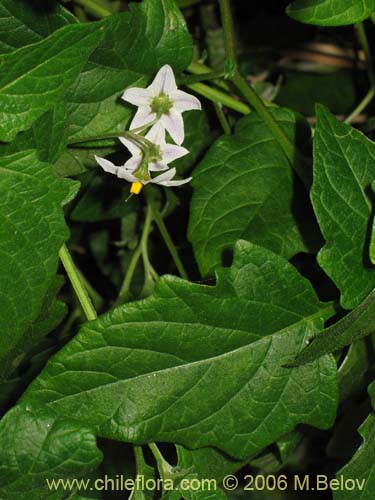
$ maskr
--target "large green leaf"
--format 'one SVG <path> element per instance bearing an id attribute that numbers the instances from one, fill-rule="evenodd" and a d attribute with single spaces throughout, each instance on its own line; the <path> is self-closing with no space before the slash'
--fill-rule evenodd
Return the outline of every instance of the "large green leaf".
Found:
<path id="1" fill-rule="evenodd" d="M 317 107 L 317 124 L 314 140 L 314 179 L 311 196 L 315 212 L 326 243 L 318 255 L 319 263 L 341 291 L 341 305 L 347 309 L 352 309 L 362 301 L 375 286 L 375 270 L 369 259 L 369 245 L 367 236 L 372 210 L 368 189 L 375 178 L 375 145 L 360 132 L 339 121 L 322 106 Z"/>
<path id="2" fill-rule="evenodd" d="M 97 45 L 103 34 L 103 26 L 99 23 L 89 23 L 87 24 L 75 24 L 64 27 L 53 33 L 46 39 L 31 45 L 19 49 L 3 56 L 0 68 L 0 107 L 1 111 L 0 140 L 5 141 L 11 141 L 19 131 L 28 129 L 34 121 L 61 99 L 67 89 L 76 79 L 91 53 Z"/>
<path id="3" fill-rule="evenodd" d="M 68 491 L 60 484 L 59 488 L 48 487 L 47 479 L 52 486 L 52 480 L 78 479 L 94 468 L 100 463 L 102 456 L 96 445 L 95 437 L 90 430 L 74 423 L 59 419 L 50 412 L 44 409 L 33 409 L 27 406 L 19 405 L 9 411 L 0 424 L 0 497 L 7 500 L 20 500 L 61 499 L 66 497 Z"/>
<path id="4" fill-rule="evenodd" d="M 301 22 L 311 24 L 325 26 L 336 26 L 353 24 L 368 18 L 375 9 L 375 0 L 295 0 L 287 9 L 287 13 L 293 18 Z"/>
<path id="5" fill-rule="evenodd" d="M 44 2 L 33 2 L 29 0 L 0 0 L 0 53 L 4 53 L 11 52 L 15 49 L 37 42 L 46 37 L 59 28 L 67 24 L 75 23 L 77 19 L 58 3 L 54 1 Z"/>
<path id="6" fill-rule="evenodd" d="M 238 242 L 234 262 L 230 269 L 221 269 L 218 274 L 218 284 L 214 287 L 198 285 L 173 277 L 164 277 L 158 282 L 154 295 L 146 300 L 120 307 L 82 328 L 79 334 L 54 357 L 24 395 L 24 402 L 46 406 L 58 414 L 95 427 L 99 436 L 139 443 L 154 441 L 175 442 L 190 447 L 214 446 L 238 458 L 251 456 L 302 422 L 322 428 L 330 427 L 334 418 L 337 400 L 336 366 L 332 357 L 325 357 L 314 363 L 293 369 L 283 367 L 299 352 L 309 336 L 320 328 L 332 308 L 319 302 L 311 286 L 287 261 L 269 251 L 246 242 Z"/>
<path id="7" fill-rule="evenodd" d="M 72 196 L 73 181 L 58 179 L 53 173 L 50 165 L 39 161 L 35 153 L 28 151 L 0 159 L 0 190 L 2 194 L 0 202 L 0 277 L 1 284 L 0 297 L 0 346 L 1 374 L 5 375 L 12 357 L 22 350 L 25 343 L 30 342 L 24 336 L 31 326 L 32 322 L 40 318 L 41 307 L 55 279 L 59 249 L 68 236 L 61 205 Z"/>
<path id="8" fill-rule="evenodd" d="M 189 226 L 189 238 L 193 245 L 196 258 L 203 276 L 211 273 L 221 262 L 223 251 L 231 248 L 237 239 L 243 238 L 266 247 L 279 254 L 288 258 L 305 248 L 292 213 L 293 181 L 293 174 L 287 159 L 274 137 L 262 120 L 255 113 L 239 121 L 234 136 L 224 136 L 217 140 L 193 173 L 194 194 L 192 199 Z M 297 136 L 306 135 L 305 122 L 298 116 L 287 109 L 271 109 L 274 116 L 294 142 Z"/>
<path id="9" fill-rule="evenodd" d="M 140 4 L 131 4 L 130 12 L 112 16 L 105 20 L 105 36 L 101 44 L 93 54 L 88 65 L 77 80 L 68 95 L 69 104 L 68 108 L 71 124 L 71 142 L 83 140 L 109 133 L 124 130 L 135 110 L 134 106 L 128 105 L 119 98 L 128 86 L 145 86 L 151 80 L 162 65 L 168 63 L 177 71 L 183 70 L 190 64 L 192 57 L 192 42 L 184 20 L 174 0 L 145 0 Z"/>

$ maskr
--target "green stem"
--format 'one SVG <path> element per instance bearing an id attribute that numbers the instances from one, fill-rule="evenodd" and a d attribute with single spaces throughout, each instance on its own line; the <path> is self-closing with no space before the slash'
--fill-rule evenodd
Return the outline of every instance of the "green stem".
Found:
<path id="1" fill-rule="evenodd" d="M 85 8 L 88 12 L 97 17 L 101 18 L 106 17 L 112 15 L 112 12 L 94 0 L 75 0 L 75 2 Z"/>
<path id="2" fill-rule="evenodd" d="M 167 461 L 164 458 L 159 449 L 155 443 L 148 443 L 148 446 L 152 453 L 155 459 L 158 469 L 159 473 L 162 477 L 165 470 L 169 465 Z"/>
<path id="3" fill-rule="evenodd" d="M 262 100 L 244 78 L 237 70 L 231 78 L 233 83 L 243 95 L 248 102 L 263 120 L 276 138 L 290 162 L 293 163 L 295 155 L 295 150 L 294 146 L 279 125 L 268 109 L 264 104 Z"/>
<path id="4" fill-rule="evenodd" d="M 219 0 L 220 10 L 223 29 L 225 49 L 227 58 L 232 59 L 235 63 L 236 59 L 236 47 L 234 31 L 234 24 L 232 15 L 231 10 L 231 5 L 230 0 Z"/>
<path id="5" fill-rule="evenodd" d="M 214 103 L 215 110 L 219 121 L 222 127 L 225 134 L 226 135 L 230 135 L 231 133 L 231 129 L 227 119 L 223 111 L 222 106 L 221 104 Z"/>
<path id="6" fill-rule="evenodd" d="M 186 271 L 180 258 L 176 247 L 171 237 L 160 213 L 150 199 L 149 203 L 151 207 L 153 217 L 163 239 L 170 253 L 178 271 L 180 275 L 183 279 L 187 280 L 189 279 Z"/>
<path id="7" fill-rule="evenodd" d="M 311 180 L 309 174 L 309 170 L 304 168 L 307 165 L 302 155 L 290 140 L 261 99 L 237 69 L 236 69 L 229 79 L 235 86 L 254 110 L 255 110 L 271 131 L 275 139 L 279 144 L 290 163 L 304 184 L 306 188 L 310 188 Z M 224 34 L 225 48 L 227 57 L 236 61 L 235 39 L 234 30 L 233 17 L 232 19 L 230 0 L 219 0 Z"/>
<path id="8" fill-rule="evenodd" d="M 141 237 L 141 240 L 133 254 L 131 261 L 130 261 L 128 269 L 117 299 L 114 305 L 115 307 L 125 302 L 129 297 L 129 293 L 130 287 L 134 273 L 143 249 L 148 237 L 151 230 L 152 214 L 151 208 L 148 204 L 147 208 L 146 215 Z"/>
<path id="9" fill-rule="evenodd" d="M 88 320 L 93 320 L 97 318 L 97 315 L 86 289 L 84 286 L 80 277 L 80 273 L 76 267 L 65 243 L 60 250 L 59 255 L 61 261 L 64 267 L 75 292 L 83 310 Z"/>
<path id="10" fill-rule="evenodd" d="M 187 85 L 193 83 L 205 81 L 209 81 L 216 80 L 222 78 L 226 75 L 225 71 L 210 71 L 208 72 L 203 72 L 198 74 L 194 74 L 189 76 L 184 76 L 180 78 L 178 83 L 181 85 Z"/>
<path id="11" fill-rule="evenodd" d="M 119 137 L 123 137 L 127 138 L 143 149 L 145 146 L 150 147 L 153 145 L 152 142 L 147 139 L 143 136 L 137 133 L 145 129 L 145 127 L 141 127 L 131 131 L 115 132 L 89 138 L 82 139 L 82 140 L 67 144 L 72 147 L 77 147 L 77 145 L 94 141 L 109 139 L 118 139 Z M 154 124 L 153 122 L 148 126 L 152 126 Z"/>
<path id="12" fill-rule="evenodd" d="M 186 85 L 192 90 L 198 94 L 201 95 L 215 103 L 224 105 L 229 108 L 242 114 L 249 114 L 251 111 L 249 107 L 245 104 L 232 97 L 225 93 L 217 89 L 211 87 L 203 83 L 194 83 L 192 84 Z"/>
<path id="13" fill-rule="evenodd" d="M 368 106 L 373 99 L 375 95 L 375 79 L 374 68 L 372 59 L 372 55 L 370 49 L 364 25 L 361 21 L 360 23 L 356 24 L 355 27 L 360 45 L 365 55 L 367 73 L 370 85 L 370 89 L 361 101 L 346 119 L 344 123 L 351 124 L 356 117 Z"/>
<path id="14" fill-rule="evenodd" d="M 345 120 L 344 122 L 347 124 L 351 124 L 358 115 L 368 106 L 375 96 L 375 87 L 371 87 L 368 92 L 362 100 L 351 113 Z"/>
<path id="15" fill-rule="evenodd" d="M 78 272 L 81 280 L 89 295 L 94 305 L 95 309 L 99 309 L 102 307 L 103 303 L 104 302 L 102 297 L 95 289 L 82 273 L 78 268 L 77 270 Z"/>
<path id="16" fill-rule="evenodd" d="M 189 66 L 187 70 L 194 75 L 202 75 L 208 73 L 213 73 L 213 70 L 208 66 L 204 64 L 197 61 L 193 61 Z M 228 84 L 225 80 L 221 79 L 219 79 L 214 82 L 217 86 L 228 92 L 231 90 Z"/>

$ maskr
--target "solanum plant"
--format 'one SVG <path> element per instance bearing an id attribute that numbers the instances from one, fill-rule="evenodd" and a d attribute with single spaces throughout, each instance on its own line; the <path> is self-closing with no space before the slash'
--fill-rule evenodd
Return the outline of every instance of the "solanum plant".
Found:
<path id="1" fill-rule="evenodd" d="M 290 2 L 231 0 L 67 0 L 44 2 L 33 0 L 0 0 L 0 406 L 0 500 L 47 499 L 130 498 L 134 500 L 219 500 L 239 498 L 321 498 L 374 500 L 375 484 L 375 222 L 375 146 L 373 142 L 375 81 L 373 60 L 375 0 L 297 0 Z"/>

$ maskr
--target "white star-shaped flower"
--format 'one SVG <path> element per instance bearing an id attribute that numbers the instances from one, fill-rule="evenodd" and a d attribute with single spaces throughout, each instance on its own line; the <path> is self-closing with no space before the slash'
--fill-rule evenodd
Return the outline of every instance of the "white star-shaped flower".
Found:
<path id="1" fill-rule="evenodd" d="M 108 160 L 97 156 L 95 158 L 99 165 L 107 172 L 111 173 L 136 185 L 132 191 L 137 195 L 145 184 L 152 183 L 159 184 L 167 187 L 178 186 L 186 183 L 190 181 L 192 177 L 181 180 L 172 180 L 176 173 L 176 168 L 169 169 L 168 164 L 175 160 L 184 156 L 189 152 L 186 148 L 171 144 L 167 144 L 165 140 L 165 132 L 163 126 L 156 125 L 148 133 L 145 137 L 148 142 L 144 144 L 147 149 L 147 159 L 141 147 L 130 139 L 126 138 L 120 138 L 121 141 L 128 149 L 133 156 L 122 166 L 117 166 Z M 166 171 L 166 172 L 152 179 L 151 172 Z"/>
<path id="2" fill-rule="evenodd" d="M 182 112 L 190 110 L 201 110 L 201 103 L 196 97 L 178 89 L 175 80 L 174 74 L 172 68 L 168 65 L 164 65 L 159 71 L 151 84 L 146 88 L 130 88 L 124 91 L 122 98 L 126 101 L 139 107 L 130 125 L 130 130 L 145 128 L 151 123 L 158 119 L 157 124 L 161 123 L 166 131 L 168 131 L 174 142 L 179 145 L 183 144 L 184 136 L 184 125 L 182 117 Z"/>

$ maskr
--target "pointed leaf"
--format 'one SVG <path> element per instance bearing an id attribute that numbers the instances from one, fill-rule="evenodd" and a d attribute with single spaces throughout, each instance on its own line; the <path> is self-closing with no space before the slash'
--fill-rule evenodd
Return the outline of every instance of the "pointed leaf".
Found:
<path id="1" fill-rule="evenodd" d="M 324 318 L 332 309 L 319 302 L 310 284 L 286 261 L 269 251 L 245 242 L 238 242 L 233 267 L 218 272 L 218 284 L 214 287 L 193 284 L 173 277 L 160 279 L 153 296 L 146 300 L 124 306 L 83 327 L 78 335 L 53 358 L 25 394 L 24 401 L 47 406 L 58 414 L 95 427 L 98 435 L 138 443 L 158 441 L 174 442 L 190 447 L 214 446 L 239 459 L 253 455 L 302 422 L 324 428 L 330 426 L 335 416 L 337 397 L 336 366 L 331 356 L 297 369 L 283 368 L 300 350 L 310 334 L 322 328 Z"/>
<path id="2" fill-rule="evenodd" d="M 368 18 L 375 9 L 375 0 L 295 0 L 287 9 L 288 15 L 296 20 L 304 23 L 325 26 L 337 26 L 353 24 Z"/>
<path id="3" fill-rule="evenodd" d="M 0 424 L 0 497 L 9 500 L 22 500 L 59 499 L 66 498 L 67 491 L 61 486 L 55 489 L 48 487 L 47 480 L 51 486 L 53 480 L 79 479 L 83 475 L 97 466 L 101 460 L 101 453 L 96 446 L 95 437 L 91 431 L 77 424 L 59 419 L 45 409 L 34 409 L 22 405 L 18 405 L 8 412 Z"/>
<path id="4" fill-rule="evenodd" d="M 11 52 L 18 48 L 35 43 L 47 37 L 54 31 L 67 24 L 76 23 L 76 18 L 58 3 L 53 1 L 52 2 L 36 3 L 29 0 L 0 0 L 0 54 Z"/>
<path id="5" fill-rule="evenodd" d="M 0 376 L 5 375 L 12 358 L 22 351 L 25 341 L 23 337 L 33 323 L 40 315 L 41 307 L 50 288 L 54 283 L 58 260 L 58 251 L 68 236 L 61 205 L 70 198 L 74 182 L 57 178 L 53 173 L 50 165 L 39 161 L 35 153 L 29 151 L 6 157 L 0 158 L 0 190 L 3 194 L 0 200 L 0 278 L 1 285 L 0 296 L 0 357 L 1 363 Z"/>
<path id="6" fill-rule="evenodd" d="M 369 261 L 369 245 L 367 234 L 372 212 L 371 199 L 367 194 L 370 186 L 375 177 L 375 145 L 360 132 L 339 121 L 322 106 L 317 106 L 317 124 L 314 140 L 314 179 L 311 196 L 315 212 L 326 243 L 318 255 L 318 262 L 340 290 L 341 294 L 341 305 L 346 309 L 352 309 L 362 301 L 375 286 L 375 269 Z"/>
<path id="7" fill-rule="evenodd" d="M 40 116 L 62 98 L 67 89 L 75 80 L 102 36 L 103 27 L 98 23 L 86 23 L 66 26 L 55 32 L 46 39 L 34 44 L 19 49 L 3 56 L 0 68 L 0 108 L 1 112 L 0 135 L 0 141 L 11 141 L 19 131 L 26 130 Z"/>
<path id="8" fill-rule="evenodd" d="M 189 238 L 193 245 L 196 258 L 202 274 L 209 275 L 221 262 L 223 250 L 232 249 L 236 240 L 243 238 L 266 247 L 279 254 L 288 258 L 305 248 L 292 213 L 293 175 L 289 163 L 280 147 L 263 121 L 254 113 L 239 121 L 234 135 L 222 137 L 215 142 L 193 173 L 194 194 L 192 200 L 189 225 Z M 301 118 L 289 110 L 279 108 L 272 109 L 272 113 L 294 142 L 296 134 L 308 136 L 309 132 Z"/>

